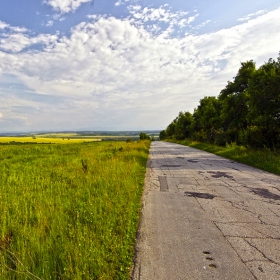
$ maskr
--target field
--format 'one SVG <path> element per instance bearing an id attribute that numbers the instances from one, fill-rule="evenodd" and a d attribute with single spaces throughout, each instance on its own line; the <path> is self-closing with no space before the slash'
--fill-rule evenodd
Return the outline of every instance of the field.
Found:
<path id="1" fill-rule="evenodd" d="M 143 141 L 126 142 L 97 142 L 66 145 L 33 144 L 5 145 L 0 145 L 0 167 L 1 171 L 0 184 L 0 271 L 1 279 L 69 279 L 74 280 L 83 279 L 129 279 L 134 251 L 135 238 L 138 222 L 142 189 L 144 181 L 146 162 L 148 156 L 149 142 Z"/>
<path id="2" fill-rule="evenodd" d="M 196 148 L 202 150 L 207 151 L 220 156 L 234 160 L 238 162 L 246 164 L 275 174 L 280 175 L 280 155 L 279 150 L 273 151 L 269 149 L 253 149 L 248 147 L 240 146 L 234 144 L 228 144 L 225 146 L 219 146 L 212 144 L 194 141 L 187 139 L 183 140 L 168 140 L 168 141 L 188 146 Z"/>
<path id="3" fill-rule="evenodd" d="M 37 133 L 17 134 L 15 135 L 11 133 L 0 133 L 0 144 L 14 144 L 29 143 L 61 144 L 78 143 L 83 142 L 106 141 L 125 141 L 129 139 L 133 141 L 138 140 L 140 132 L 138 131 L 98 131 L 86 131 L 82 132 L 53 132 Z M 148 131 L 148 135 L 156 139 L 160 136 L 158 131 Z"/>
<path id="4" fill-rule="evenodd" d="M 64 144 L 75 143 L 86 142 L 101 141 L 101 139 L 96 137 L 86 138 L 88 137 L 83 137 L 69 136 L 68 134 L 67 138 L 65 135 L 64 137 L 58 136 L 47 136 L 49 137 L 43 136 L 38 136 L 30 137 L 32 136 L 18 137 L 0 137 L 0 144 L 3 143 L 11 143 L 9 144 L 18 143 L 33 143 L 58 144 Z"/>

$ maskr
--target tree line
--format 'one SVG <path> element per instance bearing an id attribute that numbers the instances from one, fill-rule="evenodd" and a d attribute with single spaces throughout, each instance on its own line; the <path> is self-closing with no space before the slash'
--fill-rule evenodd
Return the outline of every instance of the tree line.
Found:
<path id="1" fill-rule="evenodd" d="M 206 96 L 200 100 L 198 107 L 194 109 L 194 113 L 186 112 L 180 112 L 178 116 L 168 125 L 166 129 L 160 132 L 160 139 L 172 138 L 177 140 L 188 138 L 196 141 L 209 142 L 219 145 L 223 145 L 234 142 L 240 145 L 244 145 L 254 147 L 266 147 L 271 149 L 280 148 L 280 52 L 277 60 L 270 59 L 257 69 L 255 63 L 251 60 L 246 62 L 242 62 L 237 74 L 232 81 L 228 81 L 226 87 L 222 89 L 218 97 L 212 96 Z"/>

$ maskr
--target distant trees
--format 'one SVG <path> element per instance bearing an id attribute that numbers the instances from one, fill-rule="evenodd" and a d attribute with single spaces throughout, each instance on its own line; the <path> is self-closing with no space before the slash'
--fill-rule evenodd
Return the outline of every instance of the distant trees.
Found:
<path id="1" fill-rule="evenodd" d="M 151 140 L 151 138 L 147 133 L 141 132 L 139 136 L 140 140 Z"/>
<path id="2" fill-rule="evenodd" d="M 263 65 L 257 69 L 253 61 L 242 62 L 237 74 L 233 81 L 229 81 L 225 88 L 221 91 L 218 97 L 210 96 L 206 96 L 200 100 L 198 107 L 194 109 L 194 113 L 182 112 L 168 125 L 166 129 L 160 132 L 160 139 L 173 138 L 179 139 L 190 138 L 194 140 L 210 142 L 222 145 L 233 142 L 240 144 L 256 147 L 280 148 L 280 55 L 276 61 L 271 59 Z"/>

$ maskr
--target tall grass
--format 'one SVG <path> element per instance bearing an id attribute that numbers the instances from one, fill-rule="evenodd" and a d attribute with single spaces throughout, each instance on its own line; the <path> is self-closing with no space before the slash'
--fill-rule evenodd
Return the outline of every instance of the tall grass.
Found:
<path id="1" fill-rule="evenodd" d="M 207 151 L 220 156 L 234 160 L 238 162 L 246 164 L 275 174 L 280 175 L 280 154 L 278 150 L 273 151 L 269 149 L 254 149 L 247 147 L 236 145 L 235 143 L 231 144 L 227 144 L 225 147 L 221 146 L 217 146 L 213 144 L 205 143 L 194 141 L 187 139 L 183 140 L 168 140 L 168 141 L 196 148 L 202 150 Z"/>
<path id="2" fill-rule="evenodd" d="M 146 160 L 148 156 L 149 142 L 107 142 L 83 144 L 59 145 L 36 145 L 0 146 L 0 214 L 0 279 L 128 279 L 132 262 L 134 245 L 140 208 L 140 202 L 145 173 Z"/>

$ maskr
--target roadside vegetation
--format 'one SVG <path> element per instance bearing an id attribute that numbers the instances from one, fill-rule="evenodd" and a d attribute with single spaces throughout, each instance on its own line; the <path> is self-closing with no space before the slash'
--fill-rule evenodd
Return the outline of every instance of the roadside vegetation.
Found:
<path id="1" fill-rule="evenodd" d="M 129 279 L 134 251 L 135 239 L 139 216 L 141 195 L 144 182 L 146 163 L 149 149 L 150 141 L 110 142 L 100 142 L 65 145 L 28 144 L 0 146 L 0 167 L 1 171 L 0 184 L 0 271 L 1 279 L 78 279 Z"/>
<path id="2" fill-rule="evenodd" d="M 211 152 L 280 175 L 280 60 L 280 55 L 277 60 L 270 59 L 257 69 L 253 61 L 243 62 L 236 76 L 233 81 L 229 81 L 226 87 L 222 89 L 218 97 L 212 96 L 206 96 L 200 100 L 198 107 L 194 109 L 194 113 L 186 112 L 180 112 L 178 116 L 168 125 L 166 129 L 160 132 L 160 139 L 174 142 Z"/>
<path id="3" fill-rule="evenodd" d="M 205 96 L 200 102 L 193 114 L 186 112 L 180 112 L 177 118 L 170 123 L 165 130 L 160 132 L 160 138 L 163 139 L 173 138 L 179 140 L 187 138 L 195 141 L 211 143 L 222 146 L 233 143 L 249 147 L 275 150 L 280 148 L 280 55 L 277 60 L 270 59 L 263 65 L 256 69 L 255 63 L 252 61 L 243 62 L 236 76 L 233 81 L 229 81 L 226 87 L 222 89 L 218 97 L 212 96 Z"/>
<path id="4" fill-rule="evenodd" d="M 176 143 L 206 151 L 226 158 L 234 160 L 238 162 L 246 164 L 275 174 L 280 175 L 280 154 L 279 150 L 261 149 L 256 149 L 234 144 L 236 143 L 227 144 L 224 146 L 219 146 L 214 144 L 202 142 L 195 141 L 188 139 L 183 140 L 169 139 L 168 142 Z"/>

